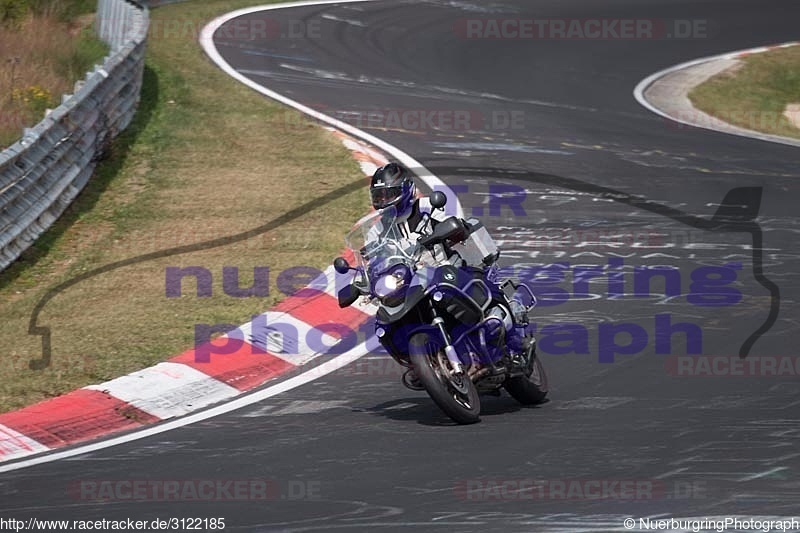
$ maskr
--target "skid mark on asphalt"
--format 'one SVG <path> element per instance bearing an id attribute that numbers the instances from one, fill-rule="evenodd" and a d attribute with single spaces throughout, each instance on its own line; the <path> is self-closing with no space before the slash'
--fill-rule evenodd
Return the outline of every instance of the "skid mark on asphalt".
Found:
<path id="1" fill-rule="evenodd" d="M 604 410 L 627 404 L 636 400 L 632 397 L 586 397 L 575 400 L 571 400 L 558 402 L 555 406 L 556 409 L 585 409 Z"/>
<path id="2" fill-rule="evenodd" d="M 519 13 L 518 9 L 507 5 L 495 3 L 489 3 L 481 4 L 457 0 L 413 0 L 414 4 L 422 3 L 444 8 L 453 8 L 472 13 L 482 13 L 486 14 L 495 13 Z"/>
<path id="3" fill-rule="evenodd" d="M 348 405 L 349 401 L 345 400 L 328 400 L 324 401 L 312 400 L 295 400 L 286 402 L 280 402 L 275 405 L 264 406 L 238 416 L 242 418 L 255 418 L 267 416 L 278 416 L 304 414 L 317 414 L 327 410 L 344 407 Z"/>
<path id="4" fill-rule="evenodd" d="M 329 14 L 322 14 L 321 18 L 332 21 L 337 22 L 341 22 L 352 26 L 361 27 L 366 27 L 366 24 L 357 20 L 341 18 L 335 15 Z"/>
<path id="5" fill-rule="evenodd" d="M 433 85 L 421 85 L 415 82 L 379 77 L 356 76 L 345 73 L 286 63 L 282 63 L 277 66 L 283 69 L 311 76 L 320 80 L 334 80 L 347 83 L 362 88 L 366 85 L 377 87 L 382 87 L 396 91 L 399 86 L 405 89 L 416 89 L 417 93 L 402 92 L 406 96 L 425 98 L 441 98 L 445 96 L 450 100 L 462 99 L 467 101 L 486 100 L 551 108 L 565 109 L 584 112 L 597 112 L 596 108 L 540 100 L 522 99 L 514 99 L 491 93 L 458 89 L 450 87 Z M 268 70 L 236 69 L 240 73 L 246 75 L 255 75 L 267 78 L 278 78 L 282 76 L 280 73 Z M 310 81 L 307 76 L 296 76 L 292 78 L 287 78 L 283 75 L 286 80 L 302 81 L 306 83 Z M 219 45 L 226 45 L 220 41 Z"/>
<path id="6" fill-rule="evenodd" d="M 653 411 L 672 411 L 677 409 L 690 410 L 717 410 L 722 411 L 748 408 L 752 410 L 777 411 L 785 410 L 797 405 L 797 401 L 787 403 L 777 404 L 779 398 L 771 396 L 755 398 L 728 395 L 703 398 L 701 403 L 697 399 L 687 398 L 640 398 L 628 396 L 623 397 L 611 396 L 589 396 L 577 398 L 573 400 L 552 400 L 553 408 L 561 410 L 586 410 L 599 409 L 603 410 L 621 407 L 634 407 L 628 404 L 635 402 L 636 410 Z M 731 447 L 736 448 L 741 446 L 737 440 Z M 748 438 L 747 443 L 755 443 L 756 439 Z M 707 443 L 697 448 L 705 448 Z M 797 386 L 792 381 L 791 386 Z"/>
<path id="7" fill-rule="evenodd" d="M 432 144 L 438 148 L 453 149 L 464 151 L 469 151 L 473 150 L 490 152 L 503 151 L 507 151 L 523 153 L 554 155 L 574 155 L 574 153 L 563 150 L 546 149 L 528 145 L 515 143 L 494 143 L 472 142 L 436 142 Z"/>
<path id="8" fill-rule="evenodd" d="M 799 452 L 791 452 L 800 433 L 800 419 L 766 419 L 760 421 L 741 424 L 725 424 L 718 429 L 726 435 L 725 440 L 704 438 L 702 444 L 685 447 L 676 451 L 677 459 L 669 463 L 670 469 L 657 477 L 663 479 L 679 474 L 683 477 L 692 477 L 741 483 L 769 478 L 774 481 L 786 478 L 784 472 L 791 470 L 787 463 L 800 456 Z M 755 446 L 765 437 L 769 437 L 768 446 Z M 689 430 L 688 434 L 698 434 L 701 430 Z M 693 441 L 687 437 L 686 442 Z"/>

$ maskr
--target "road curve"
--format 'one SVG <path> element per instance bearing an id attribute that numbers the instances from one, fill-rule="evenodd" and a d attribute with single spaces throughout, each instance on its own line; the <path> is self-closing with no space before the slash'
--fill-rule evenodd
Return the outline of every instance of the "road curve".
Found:
<path id="1" fill-rule="evenodd" d="M 570 324 L 586 328 L 587 354 L 559 353 L 556 342 L 542 355 L 552 381 L 552 402 L 526 410 L 507 397 L 485 398 L 482 424 L 466 427 L 452 426 L 425 396 L 401 388 L 398 371 L 379 354 L 261 404 L 140 441 L 4 475 L 0 485 L 2 516 L 50 518 L 107 518 L 226 517 L 227 529 L 247 531 L 395 530 L 504 531 L 622 531 L 625 517 L 790 516 L 797 513 L 799 376 L 686 377 L 668 363 L 691 349 L 677 339 L 666 354 L 657 354 L 656 316 L 699 326 L 704 356 L 735 356 L 775 309 L 775 297 L 763 279 L 780 289 L 779 312 L 773 324 L 751 344 L 747 361 L 794 355 L 793 344 L 798 338 L 798 233 L 797 218 L 799 152 L 794 148 L 674 125 L 640 107 L 631 94 L 634 86 L 652 72 L 701 56 L 796 39 L 800 4 L 788 1 L 711 0 L 700 3 L 666 1 L 449 1 L 427 0 L 298 7 L 269 13 L 270 25 L 317 30 L 283 39 L 244 40 L 222 27 L 214 41 L 225 60 L 254 81 L 323 112 L 345 118 L 407 152 L 451 186 L 461 186 L 464 210 L 497 206 L 483 218 L 503 243 L 507 268 L 559 263 L 571 274 L 576 266 L 612 266 L 629 277 L 636 267 L 668 266 L 680 273 L 680 296 L 660 297 L 668 288 L 655 282 L 650 297 L 637 297 L 628 277 L 620 292 L 607 277 L 569 289 L 565 303 L 540 307 L 534 318 L 542 341 L 548 326 Z M 594 40 L 464 39 L 463 20 L 491 18 L 708 20 L 708 36 L 694 39 Z M 277 489 L 267 501 L 221 497 L 209 502 L 114 498 L 96 501 L 74 489 L 87 481 L 254 480 L 271 479 Z M 738 301 L 722 307 L 704 307 L 686 297 L 702 267 L 736 264 Z M 646 346 L 636 354 L 614 356 L 614 363 L 598 361 L 610 348 L 600 338 L 601 325 L 633 324 L 646 333 Z M 710 224 L 729 190 L 745 187 L 751 200 L 761 188 L 757 226 L 748 222 Z M 418 126 L 387 117 L 417 117 L 426 112 L 469 117 L 468 127 Z M 542 490 L 479 492 L 490 480 L 504 481 L 507 489 L 535 479 Z M 525 192 L 518 210 L 497 202 L 501 183 L 509 194 Z M 627 481 L 648 490 L 630 496 L 608 486 Z M 608 489 L 598 497 L 589 491 L 595 482 Z"/>

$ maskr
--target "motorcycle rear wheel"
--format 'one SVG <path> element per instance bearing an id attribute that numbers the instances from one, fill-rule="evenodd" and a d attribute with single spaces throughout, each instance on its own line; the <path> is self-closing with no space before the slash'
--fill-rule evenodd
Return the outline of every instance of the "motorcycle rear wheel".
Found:
<path id="1" fill-rule="evenodd" d="M 471 424 L 480 421 L 480 400 L 477 390 L 471 380 L 466 374 L 456 377 L 450 377 L 442 366 L 448 363 L 441 341 L 426 333 L 417 333 L 410 338 L 409 345 L 409 355 L 417 377 L 429 395 L 440 409 L 458 424 Z"/>
<path id="2" fill-rule="evenodd" d="M 530 370 L 526 375 L 508 378 L 503 385 L 507 392 L 515 399 L 523 405 L 536 405 L 544 402 L 549 391 L 547 375 L 541 362 L 534 349 L 529 357 L 533 358 Z"/>

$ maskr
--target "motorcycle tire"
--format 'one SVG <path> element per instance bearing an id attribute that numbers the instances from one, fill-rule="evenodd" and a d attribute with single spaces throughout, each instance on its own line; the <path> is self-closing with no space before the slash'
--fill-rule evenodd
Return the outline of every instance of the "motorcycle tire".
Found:
<path id="1" fill-rule="evenodd" d="M 441 367 L 441 361 L 446 361 L 441 341 L 426 333 L 417 333 L 410 338 L 409 345 L 409 355 L 416 375 L 429 395 L 440 409 L 458 424 L 471 424 L 480 421 L 480 400 L 477 390 L 469 377 L 464 375 L 456 379 L 447 376 Z"/>
<path id="2" fill-rule="evenodd" d="M 531 366 L 531 372 L 526 376 L 518 376 L 507 379 L 503 385 L 507 392 L 516 400 L 524 405 L 536 405 L 544 402 L 549 391 L 547 375 L 539 358 L 534 352 L 532 356 L 534 360 Z"/>

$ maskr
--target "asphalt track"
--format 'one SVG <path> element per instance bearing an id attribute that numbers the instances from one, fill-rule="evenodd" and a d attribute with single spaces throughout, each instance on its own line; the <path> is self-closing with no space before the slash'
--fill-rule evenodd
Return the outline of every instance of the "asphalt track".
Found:
<path id="1" fill-rule="evenodd" d="M 504 266 L 564 263 L 604 266 L 610 258 L 623 259 L 627 276 L 636 266 L 675 265 L 681 274 L 681 297 L 662 298 L 656 282 L 649 298 L 634 297 L 629 276 L 622 297 L 608 298 L 606 278 L 589 285 L 589 296 L 538 309 L 536 327 L 569 323 L 587 327 L 589 354 L 542 354 L 551 379 L 552 402 L 524 410 L 508 397 L 484 398 L 483 423 L 465 428 L 452 425 L 424 395 L 404 390 L 394 367 L 377 353 L 336 373 L 255 406 L 168 433 L 66 460 L 4 474 L 0 482 L 0 514 L 21 518 L 107 518 L 226 517 L 227 530 L 256 531 L 386 530 L 537 531 L 621 530 L 625 517 L 656 516 L 797 515 L 800 423 L 798 377 L 682 377 L 669 374 L 666 354 L 655 354 L 655 315 L 670 314 L 673 322 L 690 322 L 702 327 L 703 355 L 737 356 L 750 335 L 767 320 L 774 299 L 755 276 L 752 233 L 705 230 L 702 222 L 711 220 L 727 192 L 736 187 L 763 187 L 758 221 L 763 234 L 763 271 L 780 290 L 780 313 L 771 328 L 754 342 L 747 359 L 796 354 L 800 228 L 797 221 L 799 151 L 794 148 L 673 125 L 642 108 L 631 95 L 636 84 L 654 71 L 698 57 L 797 39 L 800 4 L 788 1 L 442 1 L 431 0 L 296 8 L 269 13 L 283 27 L 318 24 L 319 34 L 251 42 L 220 35 L 215 42 L 226 60 L 254 81 L 336 117 L 350 116 L 352 123 L 405 150 L 450 185 L 468 187 L 460 196 L 466 211 L 492 205 L 488 187 L 502 183 L 525 193 L 522 214 L 506 205 L 482 218 L 504 244 Z M 710 36 L 696 39 L 610 40 L 467 40 L 456 29 L 459 19 L 482 18 L 628 18 L 709 20 Z M 166 502 L 87 501 L 70 489 L 82 480 L 131 480 L 274 479 L 283 497 L 268 501 Z M 482 480 L 533 480 L 555 483 L 632 480 L 652 484 L 653 498 L 592 497 L 470 492 Z M 727 307 L 703 307 L 687 302 L 691 273 L 701 266 L 742 262 L 736 284 L 743 300 Z M 483 123 L 460 129 L 401 128 L 392 123 L 358 123 L 363 114 L 424 111 L 466 111 Z M 616 356 L 613 363 L 599 363 L 599 323 L 637 323 L 647 332 L 647 346 L 637 354 Z M 686 354 L 686 347 L 676 334 L 670 354 Z M 503 116 L 518 117 L 513 126 L 502 124 Z M 300 484 L 314 496 L 300 499 Z"/>

